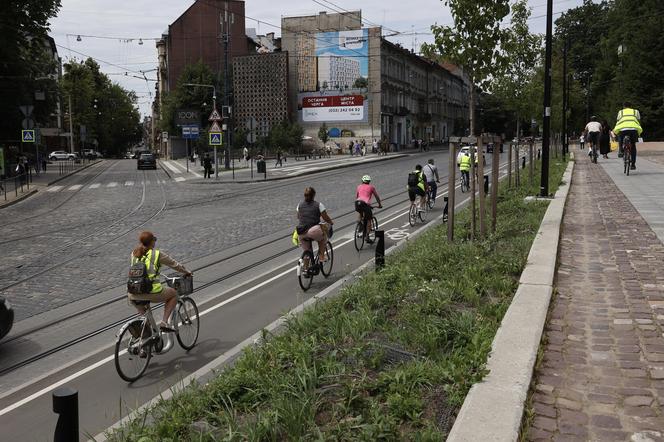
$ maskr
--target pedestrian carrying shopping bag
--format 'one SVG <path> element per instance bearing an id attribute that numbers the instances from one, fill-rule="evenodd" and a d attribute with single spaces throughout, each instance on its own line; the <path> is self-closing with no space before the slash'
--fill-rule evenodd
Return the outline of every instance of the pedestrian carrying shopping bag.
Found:
<path id="1" fill-rule="evenodd" d="M 610 143 L 610 149 L 612 152 L 618 150 L 619 145 L 617 141 L 616 140 L 612 140 Z"/>

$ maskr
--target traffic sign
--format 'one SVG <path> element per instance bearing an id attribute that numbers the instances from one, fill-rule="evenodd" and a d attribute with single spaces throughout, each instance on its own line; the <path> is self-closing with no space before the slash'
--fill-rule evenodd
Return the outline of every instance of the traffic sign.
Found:
<path id="1" fill-rule="evenodd" d="M 20 105 L 19 108 L 25 117 L 29 117 L 32 114 L 34 107 L 33 105 Z"/>
<path id="2" fill-rule="evenodd" d="M 28 130 L 33 129 L 35 125 L 35 122 L 32 118 L 28 117 L 27 117 L 22 120 L 22 128 L 26 130 Z"/>
<path id="3" fill-rule="evenodd" d="M 182 126 L 182 134 L 183 138 L 188 139 L 195 139 L 199 138 L 200 132 L 200 128 L 196 125 L 184 125 L 186 126 Z"/>
<path id="4" fill-rule="evenodd" d="M 208 121 L 221 121 L 222 119 L 221 115 L 220 114 L 217 110 L 218 109 L 214 109 L 208 119 Z"/>
<path id="5" fill-rule="evenodd" d="M 214 146 L 221 146 L 222 144 L 222 133 L 218 132 L 210 132 L 209 135 L 209 145 Z"/>
<path id="6" fill-rule="evenodd" d="M 219 125 L 217 121 L 213 121 L 213 124 L 210 126 L 209 131 L 210 132 L 222 132 L 222 128 Z"/>
<path id="7" fill-rule="evenodd" d="M 34 143 L 35 141 L 35 131 L 33 130 L 22 130 L 22 142 L 29 143 Z"/>

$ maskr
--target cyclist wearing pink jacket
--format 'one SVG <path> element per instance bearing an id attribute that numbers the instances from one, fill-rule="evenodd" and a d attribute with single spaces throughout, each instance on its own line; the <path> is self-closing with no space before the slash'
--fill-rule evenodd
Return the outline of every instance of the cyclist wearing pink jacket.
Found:
<path id="1" fill-rule="evenodd" d="M 378 204 L 377 208 L 382 208 L 382 203 L 376 189 L 371 183 L 371 177 L 365 174 L 362 178 L 362 183 L 357 187 L 356 194 L 355 209 L 358 213 L 361 221 L 363 218 L 365 225 L 365 235 L 368 243 L 372 243 L 368 239 L 368 229 L 371 229 L 371 222 L 367 222 L 373 218 L 371 203 L 372 197 L 375 197 L 376 201 Z"/>

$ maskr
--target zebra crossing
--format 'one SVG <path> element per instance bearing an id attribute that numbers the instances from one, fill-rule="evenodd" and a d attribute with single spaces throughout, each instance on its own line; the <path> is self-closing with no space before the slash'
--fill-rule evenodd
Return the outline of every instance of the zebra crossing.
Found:
<path id="1" fill-rule="evenodd" d="M 124 188 L 136 186 L 149 185 L 152 183 L 157 184 L 165 184 L 170 181 L 168 180 L 157 179 L 152 181 L 148 180 L 140 181 L 130 181 L 118 182 L 114 181 L 106 183 L 94 183 L 87 185 L 75 184 L 77 185 L 58 185 L 50 186 L 44 191 L 51 193 L 58 192 L 95 190 L 110 189 L 122 187 Z"/>

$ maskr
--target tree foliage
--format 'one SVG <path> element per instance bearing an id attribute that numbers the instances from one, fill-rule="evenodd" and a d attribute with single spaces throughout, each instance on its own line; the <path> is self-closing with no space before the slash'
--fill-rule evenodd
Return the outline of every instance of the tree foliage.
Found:
<path id="1" fill-rule="evenodd" d="M 55 61 L 46 56 L 46 40 L 50 19 L 56 15 L 60 7 L 60 0 L 24 0 L 3 2 L 0 12 L 0 104 L 0 140 L 17 139 L 23 117 L 18 107 L 23 104 L 35 104 L 34 116 L 37 122 L 43 124 L 54 111 L 57 98 L 55 80 L 37 79 L 53 71 Z M 46 100 L 35 102 L 34 92 L 38 90 L 46 92 Z"/>
<path id="2" fill-rule="evenodd" d="M 126 90 L 119 85 L 112 82 L 109 77 L 100 71 L 100 67 L 93 59 L 89 58 L 82 62 L 73 61 L 64 65 L 65 72 L 61 84 L 63 108 L 67 113 L 65 122 L 68 131 L 69 125 L 69 119 L 73 113 L 72 122 L 75 146 L 77 151 L 83 148 L 96 148 L 108 155 L 120 155 L 142 139 L 142 130 L 139 113 L 136 104 L 137 99 L 134 93 Z M 81 126 L 85 126 L 86 138 L 85 142 L 81 137 Z M 71 111 L 68 107 L 71 102 Z"/>
<path id="3" fill-rule="evenodd" d="M 319 129 L 318 133 L 318 137 L 323 143 L 324 145 L 329 139 L 329 135 L 327 126 L 324 122 Z"/>
<path id="4" fill-rule="evenodd" d="M 272 126 L 268 138 L 269 147 L 273 149 L 281 148 L 284 149 L 298 149 L 302 145 L 303 129 L 298 123 L 292 123 L 285 119 L 282 123 Z"/>

